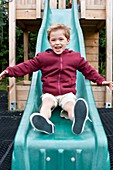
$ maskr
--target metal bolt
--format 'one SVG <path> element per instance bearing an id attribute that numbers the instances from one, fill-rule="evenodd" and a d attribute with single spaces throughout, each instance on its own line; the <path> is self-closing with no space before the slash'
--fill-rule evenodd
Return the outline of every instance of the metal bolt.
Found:
<path id="1" fill-rule="evenodd" d="M 48 157 L 47 156 L 46 161 L 50 161 L 51 159 L 52 158 Z"/>
<path id="2" fill-rule="evenodd" d="M 58 149 L 59 153 L 63 153 L 64 149 Z"/>
<path id="3" fill-rule="evenodd" d="M 71 161 L 74 162 L 75 160 L 74 156 L 73 158 L 72 156 Z"/>

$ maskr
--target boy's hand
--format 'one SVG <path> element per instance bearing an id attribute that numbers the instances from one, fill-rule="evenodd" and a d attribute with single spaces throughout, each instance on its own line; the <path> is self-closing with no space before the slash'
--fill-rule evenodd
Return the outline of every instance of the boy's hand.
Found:
<path id="1" fill-rule="evenodd" d="M 2 78 L 4 78 L 7 73 L 8 75 L 8 71 L 7 70 L 3 70 L 5 71 L 1 72 L 0 76 L 0 80 L 2 80 Z"/>
<path id="2" fill-rule="evenodd" d="M 111 89 L 109 90 L 113 90 L 113 82 L 109 81 L 103 81 L 102 84 L 103 85 L 107 86 Z"/>

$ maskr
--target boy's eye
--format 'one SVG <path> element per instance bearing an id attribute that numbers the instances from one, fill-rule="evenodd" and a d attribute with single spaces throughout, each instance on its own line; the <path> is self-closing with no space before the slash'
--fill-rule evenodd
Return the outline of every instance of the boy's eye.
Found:
<path id="1" fill-rule="evenodd" d="M 58 39 L 62 41 L 64 39 L 62 38 Z"/>
<path id="2" fill-rule="evenodd" d="M 56 41 L 56 39 L 51 39 L 51 41 Z"/>
<path id="3" fill-rule="evenodd" d="M 52 38 L 51 41 L 54 42 L 58 40 L 56 39 L 54 38 Z M 63 38 L 60 38 L 58 39 L 60 41 L 65 40 Z"/>

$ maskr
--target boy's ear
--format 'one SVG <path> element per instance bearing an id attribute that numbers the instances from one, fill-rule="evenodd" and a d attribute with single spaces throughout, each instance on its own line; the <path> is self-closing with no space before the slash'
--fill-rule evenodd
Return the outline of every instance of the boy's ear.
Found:
<path id="1" fill-rule="evenodd" d="M 67 39 L 67 44 L 69 44 L 70 40 L 71 39 Z"/>

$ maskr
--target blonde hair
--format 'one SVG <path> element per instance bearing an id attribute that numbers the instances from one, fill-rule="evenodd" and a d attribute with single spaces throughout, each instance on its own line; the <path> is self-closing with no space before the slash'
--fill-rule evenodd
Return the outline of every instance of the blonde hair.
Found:
<path id="1" fill-rule="evenodd" d="M 67 26 L 63 24 L 55 24 L 57 25 L 50 26 L 47 31 L 47 35 L 48 41 L 50 39 L 50 35 L 52 31 L 56 31 L 60 29 L 64 31 L 64 34 L 67 39 L 70 39 L 70 28 Z"/>

